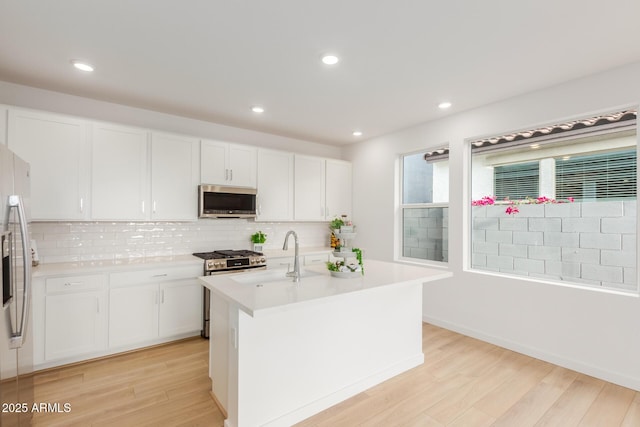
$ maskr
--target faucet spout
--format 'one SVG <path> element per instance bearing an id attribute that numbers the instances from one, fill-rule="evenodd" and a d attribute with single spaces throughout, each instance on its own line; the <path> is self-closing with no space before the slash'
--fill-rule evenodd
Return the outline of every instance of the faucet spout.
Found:
<path id="1" fill-rule="evenodd" d="M 294 236 L 295 249 L 294 256 L 294 264 L 293 271 L 288 271 L 286 274 L 287 277 L 292 277 L 294 282 L 300 282 L 300 274 L 299 251 L 299 243 L 297 233 L 293 230 L 289 230 L 286 235 L 283 246 L 283 250 L 287 250 L 288 246 L 289 236 L 292 235 Z"/>

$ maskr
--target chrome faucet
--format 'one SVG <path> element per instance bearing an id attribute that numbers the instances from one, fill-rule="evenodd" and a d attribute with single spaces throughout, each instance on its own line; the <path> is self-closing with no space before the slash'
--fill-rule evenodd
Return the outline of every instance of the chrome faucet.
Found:
<path id="1" fill-rule="evenodd" d="M 293 271 L 288 271 L 286 274 L 287 277 L 293 277 L 294 282 L 300 282 L 300 275 L 299 252 L 299 244 L 298 237 L 296 231 L 290 230 L 286 234 L 283 246 L 283 250 L 288 250 L 288 243 L 289 237 L 292 233 L 294 237 L 295 246 L 294 263 Z"/>

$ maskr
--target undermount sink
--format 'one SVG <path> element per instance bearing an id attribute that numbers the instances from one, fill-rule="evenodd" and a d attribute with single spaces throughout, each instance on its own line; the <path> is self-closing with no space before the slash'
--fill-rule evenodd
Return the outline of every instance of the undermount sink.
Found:
<path id="1" fill-rule="evenodd" d="M 238 283 L 247 284 L 261 284 L 271 282 L 292 282 L 292 278 L 286 276 L 286 270 L 282 269 L 278 269 L 274 270 L 265 270 L 257 272 L 249 272 L 241 274 L 237 274 L 230 278 Z M 301 279 L 319 275 L 320 273 L 303 269 L 300 276 Z"/>

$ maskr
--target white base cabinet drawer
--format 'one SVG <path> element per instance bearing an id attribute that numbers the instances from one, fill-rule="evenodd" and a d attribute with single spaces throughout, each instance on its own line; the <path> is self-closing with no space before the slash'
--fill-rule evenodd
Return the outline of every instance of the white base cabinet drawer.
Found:
<path id="1" fill-rule="evenodd" d="M 101 290 L 106 288 L 107 284 L 106 275 L 86 275 L 84 276 L 60 277 L 46 279 L 45 285 L 47 294 L 54 293 L 63 292 L 67 293 L 94 290 Z"/>
<path id="2" fill-rule="evenodd" d="M 188 278 L 192 278 L 203 275 L 202 266 L 200 265 L 195 266 L 194 265 L 166 268 L 160 268 L 145 270 L 127 272 L 115 273 L 110 273 L 109 283 L 111 288 L 118 287 L 149 283 L 158 283 Z"/>

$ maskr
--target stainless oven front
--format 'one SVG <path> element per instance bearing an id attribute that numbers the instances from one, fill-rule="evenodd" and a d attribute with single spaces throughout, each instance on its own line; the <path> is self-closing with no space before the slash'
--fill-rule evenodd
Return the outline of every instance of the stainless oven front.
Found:
<path id="1" fill-rule="evenodd" d="M 203 287 L 204 291 L 203 298 L 203 326 L 201 332 L 201 336 L 204 338 L 209 339 L 210 325 L 211 314 L 210 299 L 210 289 Z M 264 270 L 268 269 L 266 265 L 254 266 L 247 266 L 240 268 L 223 270 L 213 271 L 206 269 L 206 262 L 204 274 L 206 276 L 237 273 Z"/>

